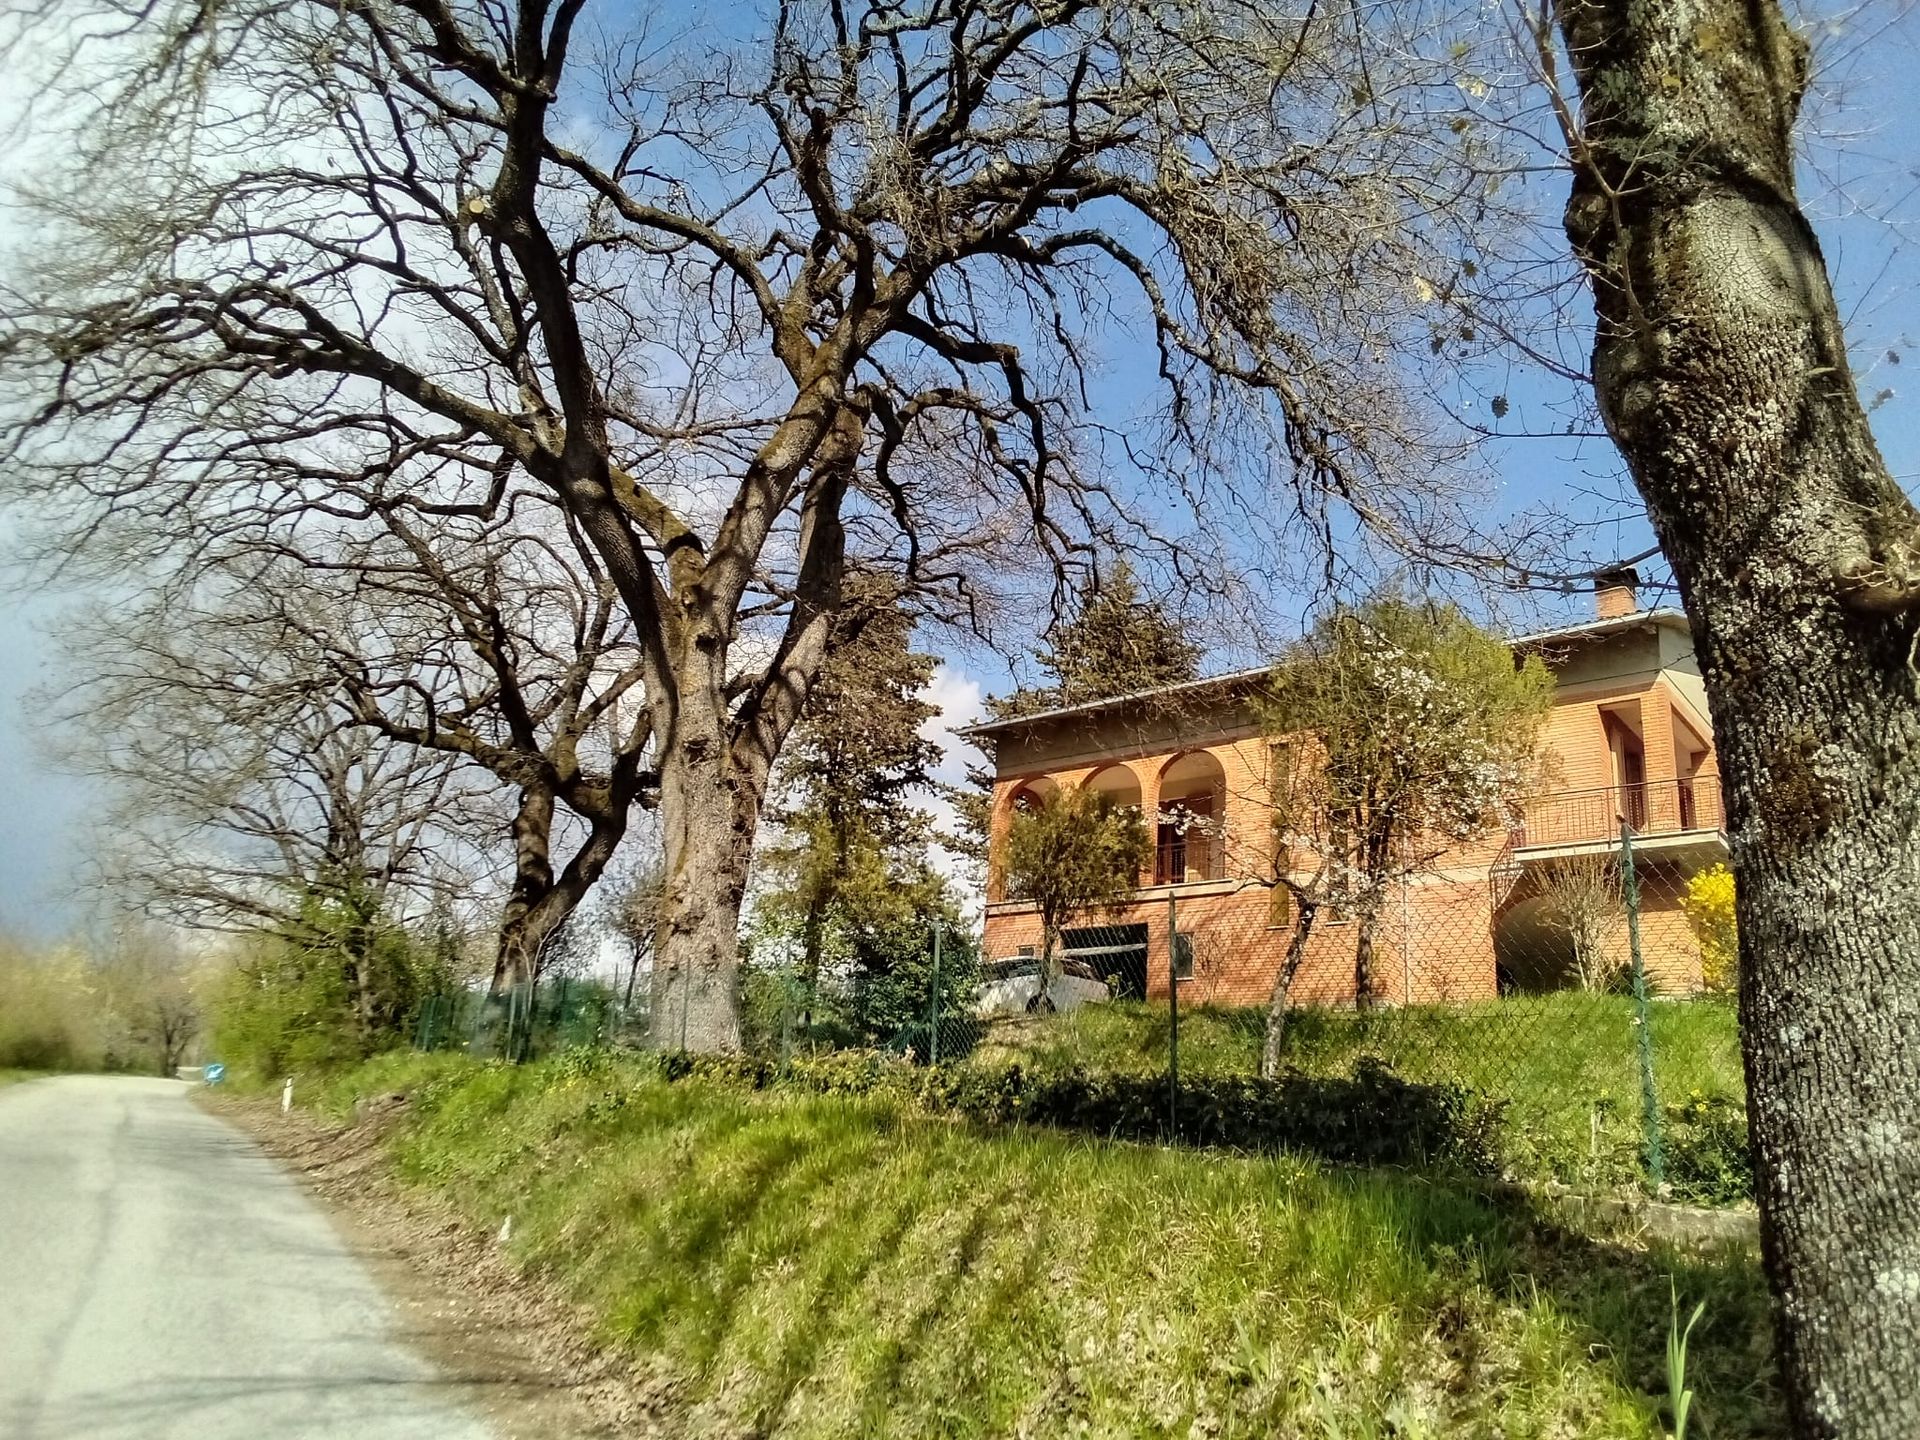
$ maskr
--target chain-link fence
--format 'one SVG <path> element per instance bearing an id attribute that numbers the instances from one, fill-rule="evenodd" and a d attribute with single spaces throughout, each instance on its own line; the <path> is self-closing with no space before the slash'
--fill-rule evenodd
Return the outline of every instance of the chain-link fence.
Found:
<path id="1" fill-rule="evenodd" d="M 1455 1086 L 1499 1108 L 1505 1163 L 1517 1174 L 1596 1190 L 1634 1183 L 1687 1198 L 1728 1201 L 1748 1193 L 1744 1098 L 1733 991 L 1732 884 L 1719 831 L 1690 825 L 1638 831 L 1628 816 L 1610 840 L 1607 821 L 1557 813 L 1575 796 L 1538 808 L 1498 851 L 1460 868 L 1397 876 L 1341 896 L 1207 878 L 1145 892 L 1104 924 L 1066 929 L 1060 937 L 1061 989 L 1051 1013 L 989 1016 L 972 1054 L 1056 1070 L 1162 1071 L 1200 1107 L 1215 1076 L 1349 1076 L 1370 1065 L 1417 1084 Z M 989 914 L 986 971 L 1036 967 L 1044 938 L 1023 906 L 1002 904 Z"/>
<path id="2" fill-rule="evenodd" d="M 1497 1110 L 1502 1162 L 1514 1175 L 1597 1191 L 1631 1185 L 1717 1202 L 1749 1194 L 1744 1097 L 1733 991 L 1732 885 L 1718 829 L 1639 832 L 1625 819 L 1617 839 L 1595 838 L 1585 818 L 1540 811 L 1498 851 L 1460 868 L 1388 878 L 1370 902 L 1213 878 L 1152 887 L 1116 911 L 1066 925 L 1049 948 L 1027 906 L 990 906 L 983 938 L 930 918 L 918 942 L 874 957 L 746 962 L 741 985 L 742 1040 L 749 1053 L 781 1064 L 838 1050 L 881 1051 L 917 1065 L 1019 1067 L 1028 1075 L 1083 1075 L 1165 1085 L 1168 1132 L 1177 1138 L 1229 1087 L 1259 1076 L 1336 1081 L 1384 1071 L 1411 1085 L 1452 1087 Z M 414 1044 L 525 1061 L 572 1047 L 647 1044 L 646 976 L 637 986 L 556 976 L 494 996 L 472 991 L 431 1001 L 419 1014 Z"/>
<path id="3" fill-rule="evenodd" d="M 644 996 L 629 1000 L 622 987 L 604 980 L 558 975 L 492 992 L 476 988 L 430 997 L 422 1003 L 414 1021 L 413 1046 L 420 1050 L 462 1050 L 480 1057 L 496 1057 L 522 1062 L 577 1047 L 594 1048 L 643 1043 L 648 1027 Z"/>

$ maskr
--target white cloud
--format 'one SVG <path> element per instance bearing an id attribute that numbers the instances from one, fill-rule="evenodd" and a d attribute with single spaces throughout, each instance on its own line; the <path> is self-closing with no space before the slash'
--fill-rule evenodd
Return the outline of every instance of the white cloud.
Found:
<path id="1" fill-rule="evenodd" d="M 943 758 L 933 771 L 936 781 L 957 786 L 965 781 L 967 766 L 980 762 L 980 752 L 955 732 L 986 717 L 982 684 L 952 662 L 942 662 L 921 694 L 922 700 L 940 708 L 921 726 L 920 735 L 940 747 Z M 976 891 L 980 878 L 970 863 L 935 844 L 929 851 L 932 865 L 960 886 L 964 910 L 970 923 L 978 923 L 982 898 Z M 954 808 L 943 792 L 933 791 L 922 804 L 942 832 L 952 831 L 957 821 Z"/>
<path id="2" fill-rule="evenodd" d="M 985 706 L 981 683 L 949 662 L 942 662 L 921 694 L 922 700 L 940 709 L 921 726 L 920 735 L 941 747 L 943 758 L 936 770 L 937 778 L 948 783 L 958 783 L 963 780 L 966 766 L 978 759 L 978 753 L 971 744 L 954 732 L 984 718 Z"/>

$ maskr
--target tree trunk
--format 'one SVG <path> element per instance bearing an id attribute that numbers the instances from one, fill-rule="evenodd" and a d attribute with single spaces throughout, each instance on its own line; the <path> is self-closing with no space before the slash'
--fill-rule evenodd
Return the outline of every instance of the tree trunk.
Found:
<path id="1" fill-rule="evenodd" d="M 496 995 L 533 981 L 537 977 L 541 950 L 565 915 L 556 914 L 551 899 L 554 889 L 551 843 L 555 804 L 552 793 L 540 787 L 523 787 L 511 828 L 515 867 L 513 882 L 501 917 L 495 969 L 489 992 Z"/>
<path id="2" fill-rule="evenodd" d="M 667 758 L 660 774 L 664 883 L 655 958 L 651 1027 L 655 1049 L 735 1054 L 741 1047 L 739 1004 L 739 923 L 751 851 L 760 816 L 765 778 L 746 770 L 725 744 L 725 709 L 716 698 L 701 706 L 683 702 L 678 716 L 683 734 L 663 747 Z"/>
<path id="3" fill-rule="evenodd" d="M 1054 1013 L 1056 1007 L 1050 992 L 1056 976 L 1056 960 L 1060 921 L 1055 915 L 1042 914 L 1042 942 L 1037 963 L 1037 979 L 1036 988 L 1026 1005 L 1027 1013 L 1038 1014 Z"/>
<path id="4" fill-rule="evenodd" d="M 1377 910 L 1370 904 L 1363 907 L 1357 917 L 1354 962 L 1354 1002 L 1356 1010 L 1369 1011 L 1374 1007 L 1373 965 Z"/>
<path id="5" fill-rule="evenodd" d="M 1791 133 L 1804 80 L 1805 50 L 1770 0 L 1561 0 L 1558 18 L 1582 88 L 1583 143 L 1566 228 L 1595 285 L 1595 385 L 1609 428 L 1631 466 L 1689 613 L 1714 715 L 1738 887 L 1742 1028 L 1765 1263 L 1777 1300 L 1781 1362 L 1796 1434 L 1804 1437 L 1911 1437 L 1920 1428 L 1920 791 L 1920 712 L 1912 657 L 1920 576 L 1920 519 L 1887 472 L 1858 402 L 1823 258 L 1794 196 Z"/>
<path id="6" fill-rule="evenodd" d="M 588 836 L 557 877 L 552 866 L 551 839 L 556 805 L 551 791 L 524 787 L 512 827 L 516 873 L 500 923 L 496 963 L 490 993 L 497 994 L 536 981 L 551 958 L 545 952 L 602 875 L 626 830 L 625 810 L 613 808 L 591 819 Z"/>
<path id="7" fill-rule="evenodd" d="M 1291 988 L 1303 961 L 1319 903 L 1296 895 L 1297 911 L 1288 946 L 1269 1000 L 1260 1070 L 1262 1079 L 1275 1079 L 1279 1073 Z"/>

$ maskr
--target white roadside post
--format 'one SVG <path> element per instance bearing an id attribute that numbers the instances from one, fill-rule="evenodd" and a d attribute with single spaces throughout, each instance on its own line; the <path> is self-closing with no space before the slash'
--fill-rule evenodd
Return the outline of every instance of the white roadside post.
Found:
<path id="1" fill-rule="evenodd" d="M 282 1115 L 289 1114 L 292 1102 L 294 1083 L 293 1077 L 289 1076 L 284 1080 L 281 1102 Z"/>

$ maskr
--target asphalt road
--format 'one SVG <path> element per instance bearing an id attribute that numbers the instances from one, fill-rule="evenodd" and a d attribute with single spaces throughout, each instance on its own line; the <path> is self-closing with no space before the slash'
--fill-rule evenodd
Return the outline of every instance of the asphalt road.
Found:
<path id="1" fill-rule="evenodd" d="M 0 1440 L 307 1440 L 487 1440 L 491 1432 L 463 1405 L 459 1389 L 401 1343 L 395 1309 L 303 1191 L 241 1133 L 192 1104 L 185 1083 L 127 1078 L 66 1077 L 0 1088 Z"/>

